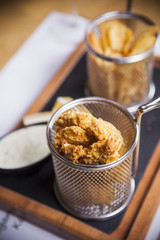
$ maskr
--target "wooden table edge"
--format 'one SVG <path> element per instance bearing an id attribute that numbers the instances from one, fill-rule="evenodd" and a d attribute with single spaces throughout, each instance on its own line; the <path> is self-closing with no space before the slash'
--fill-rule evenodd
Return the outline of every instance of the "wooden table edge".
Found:
<path id="1" fill-rule="evenodd" d="M 127 240 L 141 239 L 145 239 L 146 236 L 153 219 L 153 218 L 160 203 L 160 193 L 159 189 L 160 183 L 160 167 L 159 167 L 149 190 L 144 200 L 140 210 L 137 215 L 133 225 L 131 229 L 127 238 Z"/>
<path id="2" fill-rule="evenodd" d="M 119 239 L 126 239 L 126 237 L 129 233 L 131 229 L 132 224 L 133 225 L 138 213 L 147 194 L 153 181 L 158 168 L 160 163 L 160 139 L 159 141 L 148 165 L 147 166 L 143 176 L 137 187 L 137 188 L 123 218 L 119 226 L 112 234 L 112 236 L 116 237 Z"/>
<path id="3" fill-rule="evenodd" d="M 75 218 L 64 213 L 47 206 L 13 191 L 6 188 L 0 185 L 0 208 L 9 212 L 10 213 L 20 217 L 23 219 L 28 221 L 40 227 L 44 228 L 44 222 L 46 230 L 52 231 L 52 226 L 55 226 L 81 239 L 96 240 L 108 239 L 109 240 L 114 240 L 115 238 L 95 228 L 90 226 Z"/>

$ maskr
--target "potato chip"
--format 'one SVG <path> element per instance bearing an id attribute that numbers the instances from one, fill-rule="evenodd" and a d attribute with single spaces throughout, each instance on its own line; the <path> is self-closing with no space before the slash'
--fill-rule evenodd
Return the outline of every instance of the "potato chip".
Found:
<path id="1" fill-rule="evenodd" d="M 111 22 L 104 22 L 102 23 L 101 23 L 99 27 L 100 27 L 100 29 L 101 39 L 100 37 L 101 45 L 104 52 L 108 46 L 109 46 L 107 36 L 107 31 L 109 30 L 107 30 L 109 26 L 109 23 Z"/>
<path id="2" fill-rule="evenodd" d="M 108 32 L 108 34 L 109 44 L 112 50 L 116 52 L 122 52 L 124 44 L 126 39 L 126 34 L 125 29 L 117 20 L 110 28 Z"/>
<path id="3" fill-rule="evenodd" d="M 89 41 L 94 50 L 95 50 L 100 53 L 102 53 L 102 51 L 101 44 L 99 38 L 94 34 L 96 33 L 91 32 L 91 34 L 90 32 L 88 36 L 89 40 Z"/>
<path id="4" fill-rule="evenodd" d="M 147 50 L 153 46 L 156 40 L 156 37 L 154 35 L 159 31 L 159 27 L 155 25 L 156 26 L 150 26 L 146 28 L 141 32 L 140 33 L 134 40 L 132 43 L 131 51 L 129 55 L 134 55 L 139 54 Z"/>
<path id="5" fill-rule="evenodd" d="M 149 26 L 144 29 L 140 34 L 139 37 L 144 34 L 146 34 L 155 35 L 158 31 L 159 33 L 160 29 L 157 25 L 151 25 L 153 26 Z"/>
<path id="6" fill-rule="evenodd" d="M 132 30 L 122 23 L 117 20 L 110 20 L 112 21 L 105 22 L 100 24 L 100 28 L 101 36 L 102 47 L 105 53 L 107 47 L 110 47 L 114 53 L 115 52 L 122 53 L 123 51 L 123 49 L 126 43 L 132 38 L 133 34 Z"/>
<path id="7" fill-rule="evenodd" d="M 134 45 L 129 55 L 131 56 L 136 55 L 148 50 L 149 49 L 153 46 L 156 40 L 156 37 L 152 35 L 146 34 L 145 34 L 141 36 Z"/>
<path id="8" fill-rule="evenodd" d="M 122 52 L 124 56 L 127 56 L 131 50 L 132 45 L 134 40 L 134 36 L 132 31 L 130 31 L 132 30 L 128 28 L 127 30 L 126 28 L 126 42 L 123 48 Z"/>

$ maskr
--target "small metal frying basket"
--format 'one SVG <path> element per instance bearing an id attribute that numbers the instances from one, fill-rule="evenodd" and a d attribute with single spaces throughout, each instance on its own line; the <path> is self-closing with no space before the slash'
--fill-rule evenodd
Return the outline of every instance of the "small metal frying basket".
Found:
<path id="1" fill-rule="evenodd" d="M 152 80 L 153 72 L 153 55 L 154 46 L 147 50 L 139 54 L 134 55 L 130 56 L 121 56 L 114 54 L 109 53 L 103 54 L 91 45 L 90 39 L 91 33 L 98 38 L 102 38 L 101 27 L 101 23 L 106 23 L 112 20 L 117 20 L 123 24 L 124 24 L 134 32 L 135 38 L 145 29 L 149 26 L 155 25 L 149 18 L 142 15 L 129 12 L 124 12 L 112 11 L 99 16 L 91 21 L 89 23 L 87 28 L 85 41 L 87 49 L 87 67 L 88 77 L 87 86 L 85 92 L 87 96 L 95 96 L 104 97 L 117 102 L 128 108 L 129 112 L 135 112 L 139 105 L 146 103 L 152 99 L 155 93 L 155 88 L 154 84 Z"/>
<path id="2" fill-rule="evenodd" d="M 57 111 L 52 117 L 47 126 L 47 134 L 48 142 L 52 155 L 55 174 L 55 193 L 61 205 L 72 214 L 78 217 L 86 219 L 106 219 L 122 211 L 128 204 L 134 191 L 134 152 L 138 139 L 139 128 L 137 126 L 136 122 L 132 116 L 127 110 L 117 103 L 103 98 L 95 97 L 88 98 L 84 98 L 76 100 L 66 104 Z M 56 129 L 55 122 L 61 114 L 68 110 L 89 112 L 97 118 L 101 118 L 106 121 L 111 122 L 116 128 L 120 130 L 125 142 L 126 152 L 123 156 L 120 157 L 118 161 L 103 165 L 87 165 L 75 164 L 61 156 L 54 148 L 53 143 L 56 136 Z"/>

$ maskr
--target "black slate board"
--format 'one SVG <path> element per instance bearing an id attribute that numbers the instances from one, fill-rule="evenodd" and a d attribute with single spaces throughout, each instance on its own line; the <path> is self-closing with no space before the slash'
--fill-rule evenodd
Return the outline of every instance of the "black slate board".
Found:
<path id="1" fill-rule="evenodd" d="M 23 172 L 16 174 L 8 174 L 0 173 L 0 184 L 5 187 L 37 201 L 51 207 L 55 209 L 66 213 L 66 211 L 61 207 L 56 199 L 53 189 L 54 176 L 54 172 L 52 164 L 51 156 L 49 156 L 44 163 L 31 171 L 27 172 Z M 138 171 L 136 179 L 136 186 L 142 177 L 146 167 L 160 137 L 160 110 L 157 109 L 153 111 L 148 113 L 142 117 L 141 139 L 140 146 L 140 155 L 139 162 Z M 50 100 L 43 110 L 43 111 L 47 111 L 51 109 L 55 101 L 58 96 L 69 96 L 75 99 L 86 96 L 84 94 L 84 90 L 87 77 L 86 70 L 86 56 L 84 55 L 72 71 L 67 77 L 63 84 L 56 93 Z M 80 220 L 94 227 L 107 233 L 111 233 L 117 228 L 120 223 L 122 218 L 126 211 L 113 218 L 105 221 L 88 221 Z M 155 98 L 160 95 L 160 70 L 155 68 L 154 75 L 154 80 L 156 87 L 156 91 Z"/>

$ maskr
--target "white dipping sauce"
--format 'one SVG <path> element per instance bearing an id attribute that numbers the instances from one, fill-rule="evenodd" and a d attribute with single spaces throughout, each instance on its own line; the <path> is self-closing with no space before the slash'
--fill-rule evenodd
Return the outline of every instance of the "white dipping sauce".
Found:
<path id="1" fill-rule="evenodd" d="M 23 167 L 28 166 L 41 160 L 49 155 L 50 153 L 47 143 L 46 134 L 46 126 L 44 125 L 34 125 L 36 126 L 32 126 L 24 128 L 19 129 L 9 134 L 0 140 L 0 168 L 7 169 L 14 169 Z"/>

